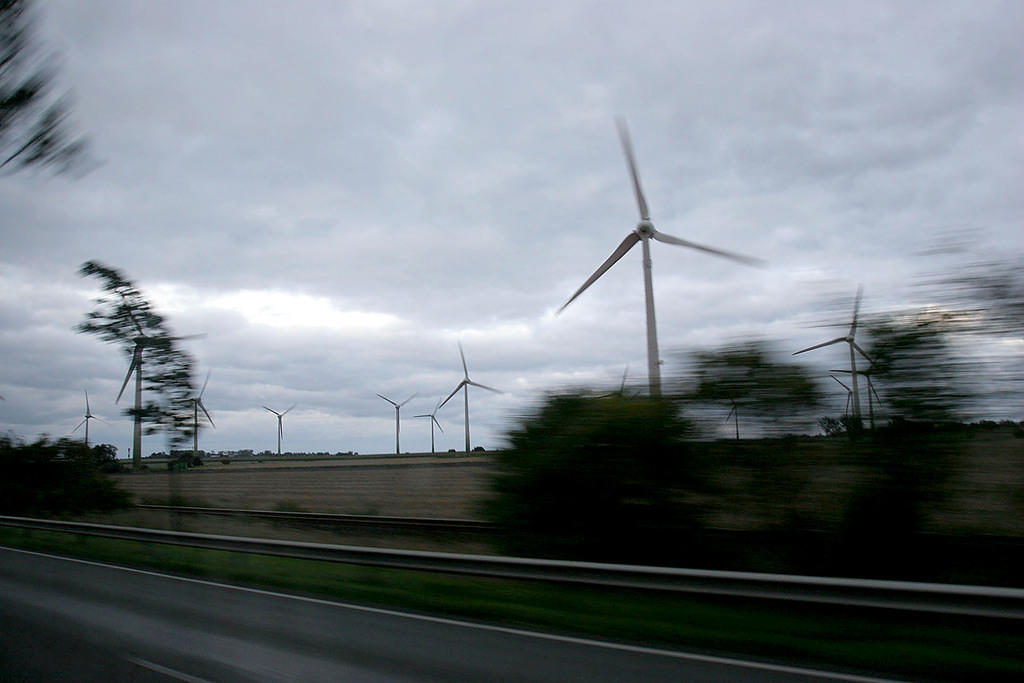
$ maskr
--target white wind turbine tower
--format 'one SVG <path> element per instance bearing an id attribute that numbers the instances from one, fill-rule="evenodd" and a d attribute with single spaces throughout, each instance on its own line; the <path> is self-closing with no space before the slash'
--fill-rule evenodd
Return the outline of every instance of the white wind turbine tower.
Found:
<path id="1" fill-rule="evenodd" d="M 281 444 L 283 433 L 283 417 L 295 407 L 295 403 L 293 406 L 282 412 L 278 412 L 268 407 L 264 406 L 262 407 L 277 416 L 278 426 L 278 433 L 277 437 L 278 447 L 278 456 L 281 456 Z"/>
<path id="2" fill-rule="evenodd" d="M 135 346 L 132 353 L 132 359 L 120 391 L 115 402 L 119 402 L 130 378 L 135 372 L 135 395 L 133 425 L 133 444 L 132 449 L 133 468 L 138 469 L 141 465 L 142 421 L 143 356 L 145 347 L 153 340 L 143 332 L 142 328 L 129 308 L 128 314 L 139 335 L 134 340 Z M 204 335 L 192 335 L 183 337 L 164 337 L 160 340 L 172 341 L 197 338 Z"/>
<path id="3" fill-rule="evenodd" d="M 460 342 L 458 345 L 464 370 L 464 378 L 447 397 L 441 402 L 437 408 L 438 410 L 445 405 L 461 388 L 464 393 L 465 419 L 465 444 L 467 453 L 471 451 L 470 442 L 469 416 L 468 399 L 468 387 L 471 385 L 496 393 L 502 393 L 501 391 L 478 383 L 470 379 L 463 350 Z"/>
<path id="4" fill-rule="evenodd" d="M 430 418 L 431 436 L 431 453 L 435 455 L 434 424 L 444 433 L 443 427 L 439 423 L 436 418 L 436 414 L 442 404 L 440 398 L 439 401 L 432 412 L 429 414 L 422 414 L 416 415 L 413 417 L 422 418 Z"/>
<path id="5" fill-rule="evenodd" d="M 413 398 L 418 394 L 415 393 L 400 403 L 397 403 L 390 399 L 378 393 L 377 395 L 381 398 L 394 406 L 396 411 L 396 455 L 400 455 L 399 435 L 400 431 L 400 409 Z"/>
<path id="6" fill-rule="evenodd" d="M 657 341 L 649 240 L 653 239 L 660 242 L 694 249 L 750 265 L 761 265 L 762 261 L 737 254 L 701 245 L 656 231 L 651 221 L 647 203 L 642 191 L 632 145 L 625 122 L 620 117 L 617 121 L 620 137 L 632 180 L 640 215 L 640 221 L 608 258 L 557 311 L 559 313 L 600 277 L 639 241 L 642 247 L 643 269 L 645 300 L 649 389 L 651 396 L 660 396 L 661 388 L 659 351 Z"/>
<path id="7" fill-rule="evenodd" d="M 199 431 L 198 412 L 201 409 L 212 426 L 216 427 L 213 420 L 202 401 L 202 397 L 210 377 L 210 372 L 209 370 L 201 390 L 198 394 L 191 399 L 193 403 L 193 434 L 194 438 L 193 451 L 193 458 L 197 457 L 198 451 L 198 435 Z"/>
<path id="8" fill-rule="evenodd" d="M 89 443 L 89 420 L 94 419 L 102 419 L 91 413 L 87 390 L 84 389 L 86 406 L 86 411 L 83 420 L 72 430 L 72 434 L 84 425 L 85 427 L 85 446 L 88 447 Z"/>
<path id="9" fill-rule="evenodd" d="M 855 338 L 857 327 L 859 310 L 862 294 L 862 286 L 858 286 L 851 326 L 847 335 L 805 348 L 792 354 L 796 355 L 827 346 L 844 342 L 849 345 L 851 383 L 852 385 L 853 413 L 856 418 L 860 418 L 861 414 L 858 384 L 858 371 L 856 365 L 856 353 L 861 354 L 867 361 L 872 362 L 867 353 L 856 343 Z"/>

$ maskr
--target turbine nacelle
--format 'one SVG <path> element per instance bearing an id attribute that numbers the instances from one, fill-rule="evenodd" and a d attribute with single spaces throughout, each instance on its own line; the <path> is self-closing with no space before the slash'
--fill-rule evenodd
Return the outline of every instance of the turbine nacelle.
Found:
<path id="1" fill-rule="evenodd" d="M 641 220 L 637 225 L 635 229 L 635 233 L 642 238 L 650 238 L 655 237 L 656 233 L 653 223 L 649 220 Z"/>

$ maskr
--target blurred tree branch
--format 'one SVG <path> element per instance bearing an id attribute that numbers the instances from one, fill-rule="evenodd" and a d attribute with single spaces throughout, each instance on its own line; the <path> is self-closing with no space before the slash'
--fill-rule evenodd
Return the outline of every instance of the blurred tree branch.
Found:
<path id="1" fill-rule="evenodd" d="M 52 59 L 39 55 L 34 39 L 34 18 L 30 0 L 0 0 L 0 170 L 7 167 L 48 166 L 60 174 L 81 170 L 88 158 L 88 144 L 84 138 L 73 134 L 67 121 L 70 108 L 69 96 L 53 94 L 54 72 L 50 65 Z"/>

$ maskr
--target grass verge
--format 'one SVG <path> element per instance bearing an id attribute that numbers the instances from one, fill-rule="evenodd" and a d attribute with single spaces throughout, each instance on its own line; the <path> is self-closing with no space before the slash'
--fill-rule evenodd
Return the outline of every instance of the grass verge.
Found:
<path id="1" fill-rule="evenodd" d="M 681 594 L 583 587 L 358 566 L 117 540 L 61 533 L 0 527 L 0 545 L 25 548 L 349 601 L 651 645 L 695 649 L 719 654 L 738 653 L 788 662 L 937 680 L 1021 680 L 1024 674 L 1024 625 L 1008 620 L 953 617 L 688 596 Z"/>

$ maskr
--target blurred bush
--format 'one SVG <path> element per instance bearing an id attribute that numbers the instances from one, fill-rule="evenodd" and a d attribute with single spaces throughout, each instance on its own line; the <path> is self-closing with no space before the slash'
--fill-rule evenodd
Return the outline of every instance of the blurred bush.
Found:
<path id="1" fill-rule="evenodd" d="M 67 439 L 51 442 L 44 437 L 31 444 L 20 443 L 7 434 L 0 437 L 0 514 L 31 514 L 77 512 L 120 508 L 130 504 L 130 496 L 102 474 L 120 470 L 120 465 L 116 460 L 116 448 L 106 444 L 88 447 L 82 442 Z"/>
<path id="2" fill-rule="evenodd" d="M 700 527 L 693 492 L 701 488 L 701 466 L 691 457 L 687 439 L 692 427 L 681 417 L 678 402 L 668 399 L 649 399 L 616 394 L 601 397 L 582 394 L 550 394 L 534 413 L 523 417 L 507 437 L 510 448 L 496 453 L 498 472 L 493 483 L 494 497 L 486 504 L 485 515 L 508 530 L 505 551 L 515 554 L 562 556 L 610 561 L 657 562 L 678 556 L 679 544 L 697 532 Z"/>

